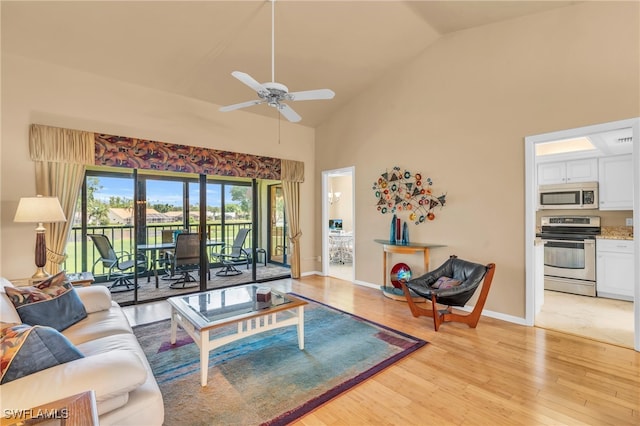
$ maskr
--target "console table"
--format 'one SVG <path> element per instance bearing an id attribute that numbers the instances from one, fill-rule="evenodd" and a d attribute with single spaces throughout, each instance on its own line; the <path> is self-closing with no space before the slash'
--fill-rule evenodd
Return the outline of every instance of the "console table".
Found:
<path id="1" fill-rule="evenodd" d="M 388 288 L 387 263 L 389 253 L 404 254 L 417 254 L 422 253 L 424 261 L 425 273 L 429 271 L 429 253 L 430 249 L 435 248 L 446 247 L 446 245 L 426 243 L 418 243 L 398 244 L 392 243 L 388 240 L 380 239 L 374 239 L 375 242 L 383 245 L 383 294 L 391 299 L 404 300 L 404 296 L 401 292 L 397 294 L 391 291 L 384 291 Z M 392 290 L 395 287 L 391 287 Z"/>

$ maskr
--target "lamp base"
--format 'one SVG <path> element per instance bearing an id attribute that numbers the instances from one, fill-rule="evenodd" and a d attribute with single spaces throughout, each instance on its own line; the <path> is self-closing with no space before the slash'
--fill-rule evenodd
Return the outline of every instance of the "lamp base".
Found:
<path id="1" fill-rule="evenodd" d="M 51 276 L 44 268 L 47 260 L 46 255 L 47 251 L 46 250 L 45 229 L 42 223 L 40 223 L 36 230 L 35 262 L 37 269 L 35 273 L 32 277 L 32 279 L 45 279 Z"/>
<path id="2" fill-rule="evenodd" d="M 51 275 L 43 268 L 45 267 L 38 267 L 35 273 L 33 274 L 31 278 L 34 279 L 39 279 L 37 280 L 49 278 Z"/>

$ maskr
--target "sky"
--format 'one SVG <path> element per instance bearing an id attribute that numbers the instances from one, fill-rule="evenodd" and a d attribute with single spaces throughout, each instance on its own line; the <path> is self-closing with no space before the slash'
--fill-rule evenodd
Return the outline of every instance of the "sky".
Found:
<path id="1" fill-rule="evenodd" d="M 155 180 L 147 180 L 147 200 L 148 204 L 168 204 L 181 207 L 183 198 L 182 193 L 182 182 L 177 181 Z M 99 180 L 101 188 L 94 193 L 95 198 L 105 202 L 109 201 L 109 198 L 113 196 L 122 198 L 133 199 L 133 180 L 126 178 L 117 178 L 100 176 Z M 221 184 L 207 184 L 207 202 L 209 206 L 221 206 Z M 191 204 L 197 204 L 199 197 L 199 183 L 190 183 L 189 186 Z M 231 185 L 226 185 L 226 199 L 228 203 L 231 199 Z"/>

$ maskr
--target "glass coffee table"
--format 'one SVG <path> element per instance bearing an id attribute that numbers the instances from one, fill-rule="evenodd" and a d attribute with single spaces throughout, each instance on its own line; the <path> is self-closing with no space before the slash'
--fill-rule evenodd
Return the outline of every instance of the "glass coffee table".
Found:
<path id="1" fill-rule="evenodd" d="M 236 287 L 214 290 L 169 298 L 168 301 L 171 306 L 171 344 L 175 344 L 178 325 L 187 332 L 198 346 L 200 351 L 201 385 L 207 386 L 209 352 L 225 344 L 266 331 L 293 325 L 297 325 L 298 345 L 300 350 L 304 350 L 304 306 L 306 301 L 274 290 L 265 285 L 251 284 Z M 233 334 L 211 339 L 208 331 L 231 324 L 237 324 L 237 331 Z M 270 290 L 268 296 L 264 294 L 265 290 Z"/>

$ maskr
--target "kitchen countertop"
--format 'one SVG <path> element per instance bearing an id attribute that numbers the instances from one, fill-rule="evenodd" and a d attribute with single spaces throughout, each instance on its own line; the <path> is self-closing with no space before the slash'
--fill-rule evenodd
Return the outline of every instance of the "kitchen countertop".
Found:
<path id="1" fill-rule="evenodd" d="M 602 226 L 600 235 L 595 238 L 600 239 L 604 239 L 627 240 L 633 240 L 633 227 L 623 226 Z"/>

